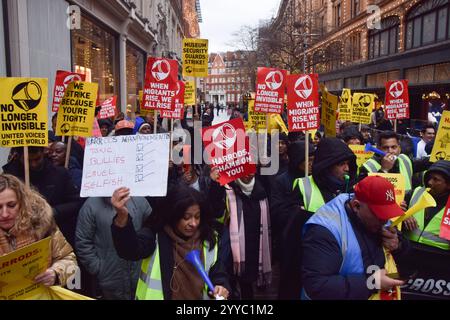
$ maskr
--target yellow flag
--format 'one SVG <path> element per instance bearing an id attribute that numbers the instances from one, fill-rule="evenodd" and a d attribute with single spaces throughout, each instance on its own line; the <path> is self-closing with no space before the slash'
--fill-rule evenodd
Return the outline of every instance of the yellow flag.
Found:
<path id="1" fill-rule="evenodd" d="M 34 283 L 34 278 L 39 274 L 43 272 L 47 269 L 51 254 L 50 248 L 51 238 L 49 237 L 0 257 L 0 300 L 15 300 L 38 299 L 42 296 L 47 294 L 47 290 L 45 286 Z"/>
<path id="2" fill-rule="evenodd" d="M 71 82 L 67 88 L 64 97 L 61 101 L 60 107 L 57 118 L 57 130 L 56 134 L 59 136 L 72 136 L 91 137 L 93 128 L 98 87 L 98 83 L 78 82 Z"/>
<path id="3" fill-rule="evenodd" d="M 354 93 L 352 101 L 353 108 L 352 109 L 352 117 L 351 121 L 354 122 L 364 124 L 370 124 L 370 120 L 371 114 L 374 108 L 375 102 L 375 98 L 374 94 L 360 93 Z"/>
<path id="4" fill-rule="evenodd" d="M 182 55 L 183 63 L 183 76 L 198 77 L 208 77 L 208 40 L 204 39 L 185 38 L 183 41 L 183 51 Z"/>
<path id="5" fill-rule="evenodd" d="M 430 158 L 430 162 L 435 162 L 439 160 L 445 160 L 450 161 L 450 111 L 444 111 L 442 115 L 432 151 Z"/>
<path id="6" fill-rule="evenodd" d="M 336 137 L 336 122 L 338 102 L 338 97 L 334 95 L 329 93 L 325 86 L 321 88 L 322 94 L 322 116 L 321 121 L 324 126 L 325 130 L 325 135 L 328 137 Z"/>
<path id="7" fill-rule="evenodd" d="M 349 89 L 344 88 L 341 95 L 340 100 L 338 107 L 339 116 L 339 120 L 344 121 L 351 121 L 352 100 L 351 90 Z"/>
<path id="8" fill-rule="evenodd" d="M 48 146 L 48 128 L 47 124 L 48 118 L 48 80 L 39 78 L 0 78 L 0 147 L 7 147 L 34 146 Z"/>
<path id="9" fill-rule="evenodd" d="M 184 104 L 187 105 L 195 105 L 196 103 L 196 86 L 195 81 L 191 80 L 185 82 L 185 99 Z"/>

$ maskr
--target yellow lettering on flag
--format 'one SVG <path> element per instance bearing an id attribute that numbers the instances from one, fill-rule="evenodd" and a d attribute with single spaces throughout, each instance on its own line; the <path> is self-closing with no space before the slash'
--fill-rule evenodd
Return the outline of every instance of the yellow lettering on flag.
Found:
<path id="1" fill-rule="evenodd" d="M 324 126 L 325 130 L 325 135 L 328 137 L 336 137 L 336 120 L 337 114 L 336 116 L 338 105 L 338 97 L 332 94 L 330 94 L 325 86 L 321 85 L 322 99 L 322 114 L 321 121 Z"/>
<path id="2" fill-rule="evenodd" d="M 443 111 L 443 113 L 440 121 L 438 130 L 436 136 L 435 141 L 430 158 L 430 162 L 435 162 L 439 160 L 443 160 L 450 161 L 450 111 Z"/>
<path id="3" fill-rule="evenodd" d="M 373 111 L 375 103 L 375 98 L 374 94 L 360 93 L 354 93 L 352 101 L 352 114 L 351 112 L 352 117 L 351 121 L 354 122 L 364 124 L 369 124 L 372 111 Z"/>
<path id="4" fill-rule="evenodd" d="M 14 300 L 39 299 L 42 295 L 46 296 L 47 288 L 40 284 L 34 283 L 34 278 L 39 274 L 43 272 L 48 268 L 51 255 L 51 237 L 47 238 L 0 257 L 0 300 Z"/>
<path id="5" fill-rule="evenodd" d="M 75 136 L 88 137 L 92 136 L 98 87 L 98 83 L 78 82 L 71 82 L 67 88 L 64 97 L 61 101 L 60 107 L 57 118 L 57 129 L 56 134 L 59 136 Z"/>
<path id="6" fill-rule="evenodd" d="M 405 195 L 405 187 L 406 185 L 404 176 L 398 173 L 370 173 L 367 175 L 372 176 L 380 176 L 384 178 L 385 178 L 393 184 L 395 192 L 396 200 L 396 201 L 399 206 L 404 199 Z"/>
<path id="7" fill-rule="evenodd" d="M 48 128 L 47 124 L 48 114 L 48 80 L 39 78 L 0 78 L 0 147 L 40 146 L 48 146 Z"/>
<path id="8" fill-rule="evenodd" d="M 372 157 L 374 153 L 372 152 L 365 152 L 364 150 L 365 146 L 363 145 L 349 145 L 349 147 L 357 157 L 357 167 L 359 168 Z"/>
<path id="9" fill-rule="evenodd" d="M 342 93 L 338 107 L 339 116 L 339 120 L 344 121 L 351 121 L 352 101 L 352 97 L 351 90 L 349 89 L 343 88 Z"/>
<path id="10" fill-rule="evenodd" d="M 185 99 L 184 104 L 187 105 L 195 105 L 196 103 L 196 86 L 195 81 L 191 80 L 189 80 L 185 82 Z"/>
<path id="11" fill-rule="evenodd" d="M 185 38 L 183 41 L 183 51 L 182 56 L 183 72 L 183 76 L 196 77 L 208 77 L 208 61 L 209 57 L 208 50 L 208 40 L 204 39 Z"/>

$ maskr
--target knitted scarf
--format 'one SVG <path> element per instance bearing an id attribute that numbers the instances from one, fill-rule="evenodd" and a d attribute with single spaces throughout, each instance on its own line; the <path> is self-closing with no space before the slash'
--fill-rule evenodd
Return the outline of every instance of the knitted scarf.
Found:
<path id="1" fill-rule="evenodd" d="M 229 205 L 230 221 L 229 225 L 230 235 L 230 240 L 233 259 L 233 270 L 235 274 L 239 276 L 244 272 L 245 264 L 245 228 L 242 201 L 235 193 L 232 189 L 226 189 L 227 199 Z M 269 206 L 266 198 L 259 201 L 261 213 L 260 233 L 259 258 L 257 284 L 260 288 L 271 283 L 271 252 L 270 229 L 270 222 L 268 210 Z"/>

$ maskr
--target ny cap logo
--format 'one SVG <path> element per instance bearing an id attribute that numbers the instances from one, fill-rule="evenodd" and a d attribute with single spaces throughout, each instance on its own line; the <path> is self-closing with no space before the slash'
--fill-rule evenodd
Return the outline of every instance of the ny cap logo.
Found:
<path id="1" fill-rule="evenodd" d="M 393 202 L 391 201 L 395 201 L 395 196 L 393 190 L 387 190 L 386 193 L 386 201 Z"/>

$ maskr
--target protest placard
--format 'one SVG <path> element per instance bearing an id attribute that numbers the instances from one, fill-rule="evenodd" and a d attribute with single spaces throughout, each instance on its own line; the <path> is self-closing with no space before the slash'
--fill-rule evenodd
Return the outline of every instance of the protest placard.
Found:
<path id="1" fill-rule="evenodd" d="M 309 75 L 289 75 L 287 83 L 288 113 L 288 124 L 290 132 L 296 132 L 316 129 L 320 126 L 319 103 L 319 95 L 318 74 L 311 74 Z"/>
<path id="2" fill-rule="evenodd" d="M 198 77 L 208 77 L 208 62 L 209 58 L 208 51 L 208 39 L 183 38 L 183 51 L 182 56 L 183 72 L 183 76 Z"/>
<path id="3" fill-rule="evenodd" d="M 196 103 L 196 86 L 195 81 L 192 81 L 190 80 L 185 82 L 185 99 L 184 104 L 187 105 L 195 105 Z"/>
<path id="4" fill-rule="evenodd" d="M 175 103 L 174 98 L 176 94 L 177 87 L 178 67 L 178 62 L 175 60 L 160 58 L 149 57 L 146 66 L 146 74 L 145 85 L 143 95 L 143 103 L 141 107 L 144 110 L 152 109 L 157 110 L 169 110 L 173 111 L 175 108 Z"/>
<path id="5" fill-rule="evenodd" d="M 100 110 L 98 116 L 99 119 L 104 119 L 116 117 L 117 113 L 117 96 L 113 96 L 105 100 L 100 106 Z"/>
<path id="6" fill-rule="evenodd" d="M 246 127 L 247 130 L 252 129 L 253 129 L 257 132 L 261 131 L 266 129 L 266 114 L 264 113 L 255 112 L 254 109 L 255 100 L 248 100 L 248 119 Z"/>
<path id="7" fill-rule="evenodd" d="M 108 137 L 100 138 L 87 138 L 86 143 L 81 192 L 81 197 L 110 197 L 117 188 L 124 187 L 130 188 L 131 196 L 166 196 L 167 190 L 170 138 L 170 133 L 164 134 Z"/>
<path id="8" fill-rule="evenodd" d="M 34 146 L 48 146 L 48 128 L 47 124 L 48 118 L 47 108 L 48 84 L 48 79 L 26 78 L 0 78 L 0 147 L 7 147 Z"/>
<path id="9" fill-rule="evenodd" d="M 216 125 L 202 130 L 202 138 L 205 148 L 205 152 L 208 156 L 213 168 L 217 168 L 220 176 L 219 183 L 224 185 L 237 179 L 256 172 L 256 165 L 253 160 L 250 151 L 249 139 L 246 135 L 244 125 L 241 118 L 237 118 L 227 122 Z"/>
<path id="10" fill-rule="evenodd" d="M 57 118 L 57 129 L 56 134 L 59 136 L 72 136 L 91 137 L 95 114 L 95 104 L 97 97 L 98 87 L 98 83 L 76 82 L 71 82 L 67 87 L 64 98 L 61 100 L 60 109 Z"/>
<path id="11" fill-rule="evenodd" d="M 177 89 L 176 94 L 174 98 L 175 100 L 175 107 L 174 111 L 166 110 L 161 111 L 161 117 L 163 118 L 178 119 L 183 119 L 184 117 L 184 105 L 185 89 L 185 85 L 183 81 L 177 81 Z"/>
<path id="12" fill-rule="evenodd" d="M 336 122 L 338 102 L 338 96 L 332 95 L 334 94 L 329 93 L 324 85 L 321 90 L 322 92 L 322 124 L 324 125 L 326 137 L 336 137 Z"/>
<path id="13" fill-rule="evenodd" d="M 405 195 L 405 185 L 406 187 L 405 177 L 399 173 L 370 173 L 367 175 L 372 176 L 380 176 L 386 179 L 392 183 L 394 187 L 396 202 L 399 206 L 401 204 L 404 199 Z"/>
<path id="14" fill-rule="evenodd" d="M 373 94 L 361 93 L 353 93 L 352 103 L 353 107 L 352 108 L 352 122 L 363 124 L 370 124 L 370 120 L 371 114 L 374 108 L 374 103 L 375 97 Z"/>
<path id="15" fill-rule="evenodd" d="M 45 286 L 34 283 L 34 278 L 46 270 L 51 259 L 51 238 L 49 237 L 0 257 L 0 300 L 14 300 L 39 299 L 43 296 L 47 296 L 47 290 Z"/>
<path id="16" fill-rule="evenodd" d="M 365 152 L 365 146 L 363 145 L 349 145 L 349 147 L 357 157 L 356 161 L 357 163 L 357 167 L 359 168 L 366 162 L 371 158 L 373 157 L 374 152 Z"/>
<path id="17" fill-rule="evenodd" d="M 450 111 L 443 111 L 438 130 L 436 136 L 430 159 L 431 162 L 435 162 L 439 160 L 445 160 L 450 161 Z"/>
<path id="18" fill-rule="evenodd" d="M 400 119 L 409 119 L 409 101 L 408 80 L 400 80 L 398 81 L 390 81 L 386 82 L 385 106 L 387 119 L 391 120 Z"/>
<path id="19" fill-rule="evenodd" d="M 257 75 L 257 82 L 254 108 L 255 112 L 270 113 L 282 113 L 284 104 L 284 96 L 285 92 L 287 71 L 273 68 L 266 68 L 258 68 Z"/>
<path id="20" fill-rule="evenodd" d="M 70 72 L 68 71 L 58 70 L 56 74 L 53 96 L 52 111 L 54 112 L 58 112 L 61 101 L 64 96 L 66 90 L 69 83 L 76 81 L 85 81 L 87 75 Z"/>
<path id="21" fill-rule="evenodd" d="M 344 88 L 342 91 L 342 95 L 341 95 L 339 104 L 338 105 L 338 110 L 339 114 L 338 119 L 342 121 L 351 121 L 352 100 L 352 96 L 351 91 L 352 90 Z"/>

